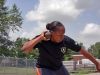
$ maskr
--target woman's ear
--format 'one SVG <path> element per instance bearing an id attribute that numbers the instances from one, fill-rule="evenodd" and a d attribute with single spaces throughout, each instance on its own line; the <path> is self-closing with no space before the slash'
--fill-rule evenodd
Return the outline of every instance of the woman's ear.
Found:
<path id="1" fill-rule="evenodd" d="M 54 34 L 53 31 L 50 31 L 51 34 Z"/>

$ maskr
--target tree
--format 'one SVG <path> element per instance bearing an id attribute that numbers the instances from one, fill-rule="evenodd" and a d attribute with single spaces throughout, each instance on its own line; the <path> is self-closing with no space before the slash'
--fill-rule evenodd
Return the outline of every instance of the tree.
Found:
<path id="1" fill-rule="evenodd" d="M 100 47 L 98 50 L 98 59 L 100 59 Z"/>
<path id="2" fill-rule="evenodd" d="M 22 20 L 23 20 L 21 16 L 21 12 L 19 12 L 19 10 L 16 5 L 15 3 L 12 7 L 12 9 L 8 9 L 10 8 L 7 6 L 5 6 L 6 0 L 0 0 L 0 55 L 5 54 L 3 55 L 9 56 L 10 55 L 9 51 L 13 45 L 13 41 L 11 41 L 9 40 L 10 36 L 9 38 L 9 32 L 11 31 L 15 32 L 13 31 L 19 31 L 19 27 L 20 29 L 22 24 Z"/>
<path id="3" fill-rule="evenodd" d="M 94 47 L 96 46 L 92 45 L 88 48 L 88 52 L 91 53 L 95 58 L 96 56 L 94 55 L 96 55 L 94 51 Z"/>
<path id="4" fill-rule="evenodd" d="M 31 52 L 27 53 L 28 58 L 27 56 L 27 58 L 34 59 L 32 58 L 36 59 L 37 59 L 37 58 L 39 54 L 39 50 L 37 49 L 36 49 Z"/>
<path id="5" fill-rule="evenodd" d="M 10 56 L 10 49 L 11 49 L 13 45 L 13 41 L 7 40 L 7 42 L 5 42 L 6 44 L 0 46 L 0 56 L 5 55 L 6 56 Z M 2 39 L 2 41 L 3 41 L 3 40 Z"/>
<path id="6" fill-rule="evenodd" d="M 28 41 L 29 39 L 24 38 L 20 38 L 18 37 L 14 42 L 12 49 L 10 51 L 10 55 L 11 57 L 15 57 L 15 56 L 19 58 L 24 58 L 28 55 L 22 51 L 22 47 L 24 43 Z"/>
<path id="7" fill-rule="evenodd" d="M 0 46 L 3 46 L 7 44 L 7 42 L 9 42 L 8 38 L 9 40 L 9 32 L 11 31 L 15 32 L 13 31 L 19 31 L 19 28 L 21 28 L 22 23 L 22 19 L 23 20 L 21 16 L 21 12 L 19 12 L 19 10 L 16 5 L 15 3 L 12 7 L 12 9 L 8 9 L 10 8 L 7 6 L 5 6 L 6 0 L 0 0 Z"/>
<path id="8" fill-rule="evenodd" d="M 35 50 L 28 53 L 26 53 L 22 51 L 22 47 L 25 42 L 29 41 L 29 39 L 25 38 L 20 38 L 18 37 L 14 43 L 14 44 L 11 50 L 10 51 L 10 55 L 11 57 L 15 57 L 15 56 L 19 58 L 25 58 L 25 57 L 29 59 L 34 59 L 32 58 L 37 59 L 37 57 L 39 54 L 38 49 L 35 49 Z"/>
<path id="9" fill-rule="evenodd" d="M 96 42 L 95 44 L 90 46 L 88 49 L 89 52 L 96 58 L 100 58 L 100 42 Z"/>

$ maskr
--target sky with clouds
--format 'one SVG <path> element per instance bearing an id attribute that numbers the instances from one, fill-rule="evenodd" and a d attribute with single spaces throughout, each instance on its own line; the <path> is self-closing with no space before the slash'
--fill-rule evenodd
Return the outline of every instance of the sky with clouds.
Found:
<path id="1" fill-rule="evenodd" d="M 51 22 L 54 21 L 59 21 L 65 25 L 66 31 L 65 35 L 67 35 L 76 41 L 81 42 L 87 47 L 85 48 L 91 47 L 89 46 L 95 44 L 95 43 L 100 41 L 100 0 L 7 0 L 6 5 L 10 7 L 11 8 L 14 3 L 16 4 L 19 9 L 20 7 L 20 11 L 22 11 L 22 16 L 24 20 L 23 19 L 22 30 L 21 28 L 19 32 L 12 33 L 14 32 L 10 32 L 10 34 L 9 34 L 12 40 L 14 40 L 18 37 L 25 37 L 31 39 L 36 36 L 36 35 L 41 33 L 42 31 L 46 30 L 45 25 L 46 27 L 46 24 Z"/>

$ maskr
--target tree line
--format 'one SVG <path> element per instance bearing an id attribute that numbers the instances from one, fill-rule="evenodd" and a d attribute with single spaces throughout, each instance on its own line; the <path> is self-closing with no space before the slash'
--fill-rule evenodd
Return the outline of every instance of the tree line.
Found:
<path id="1" fill-rule="evenodd" d="M 18 37 L 17 38 L 15 41 L 10 40 L 9 34 L 11 31 L 16 32 L 14 31 L 19 31 L 19 28 L 21 28 L 23 21 L 23 19 L 21 15 L 22 11 L 20 11 L 16 4 L 13 4 L 12 8 L 10 10 L 9 6 L 5 6 L 6 0 L 0 0 L 0 56 L 12 57 L 25 58 L 25 57 L 29 59 L 37 59 L 37 57 L 39 54 L 39 53 L 38 49 L 36 49 L 33 51 L 28 53 L 24 53 L 21 48 L 22 48 L 23 44 L 31 39 L 27 38 L 23 38 L 25 37 L 22 38 Z M 95 44 L 90 46 L 88 49 L 89 52 L 96 58 L 100 59 L 100 42 L 96 42 Z M 78 53 L 73 51 L 69 49 L 68 49 L 67 53 L 64 55 L 63 60 L 69 60 L 73 59 L 71 57 L 71 55 L 79 54 Z M 84 43 L 77 43 L 80 45 L 85 48 L 86 47 L 82 44 Z"/>

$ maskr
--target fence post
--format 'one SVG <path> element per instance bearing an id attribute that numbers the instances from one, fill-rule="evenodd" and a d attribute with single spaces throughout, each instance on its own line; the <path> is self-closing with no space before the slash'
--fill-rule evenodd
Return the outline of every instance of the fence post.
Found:
<path id="1" fill-rule="evenodd" d="M 3 67 L 4 73 L 4 75 L 5 75 L 5 61 L 3 64 L 4 69 Z M 5 55 L 3 54 L 2 55 L 5 59 Z"/>
<path id="2" fill-rule="evenodd" d="M 35 66 L 36 62 L 34 58 L 33 61 L 34 59 L 33 69 L 34 69 L 33 73 L 35 73 Z"/>
<path id="3" fill-rule="evenodd" d="M 18 60 L 16 56 L 15 55 L 16 63 L 16 75 L 18 75 L 18 70 L 17 66 L 18 62 L 17 60 Z"/>
<path id="4" fill-rule="evenodd" d="M 4 63 L 4 75 L 5 75 L 5 61 Z M 3 57 L 5 58 L 4 54 Z"/>
<path id="5" fill-rule="evenodd" d="M 28 75 L 27 64 L 27 58 L 25 56 L 26 60 L 26 75 Z"/>

